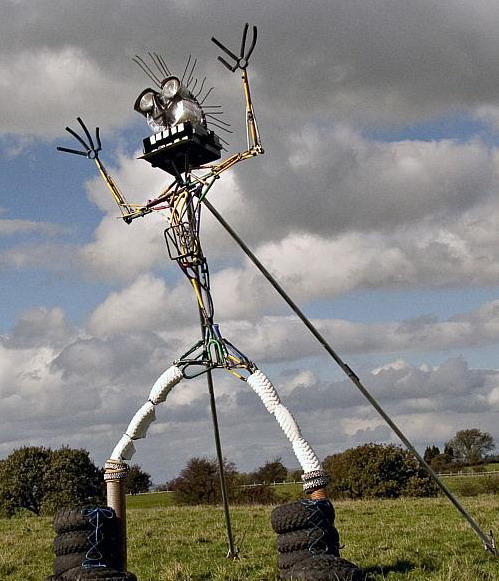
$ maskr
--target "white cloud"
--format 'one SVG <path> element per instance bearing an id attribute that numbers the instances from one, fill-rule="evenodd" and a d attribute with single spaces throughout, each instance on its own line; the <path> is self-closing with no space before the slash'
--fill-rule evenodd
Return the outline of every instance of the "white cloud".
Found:
<path id="1" fill-rule="evenodd" d="M 36 233 L 49 236 L 53 236 L 67 232 L 66 228 L 60 225 L 19 219 L 0 219 L 0 235 L 10 236 L 25 233 Z"/>
<path id="2" fill-rule="evenodd" d="M 315 2 L 313 8 L 279 1 L 263 4 L 258 8 L 259 42 L 252 59 L 253 70 L 258 73 L 259 110 L 292 121 L 301 111 L 323 120 L 325 115 L 338 119 L 398 123 L 433 117 L 445 111 L 498 107 L 499 81 L 495 59 L 499 46 L 493 27 L 498 7 L 492 2 L 448 2 L 443 5 L 427 2 L 410 5 L 382 0 L 366 3 L 346 3 L 339 0 Z M 107 12 L 99 2 L 91 1 L 84 7 L 56 2 L 40 2 L 40 9 L 27 14 L 23 3 L 8 3 L 1 38 L 9 39 L 8 31 L 22 32 L 22 44 L 0 41 L 3 94 L 7 101 L 1 110 L 15 112 L 3 124 L 6 131 L 55 134 L 61 130 L 57 112 L 68 113 L 70 118 L 84 110 L 100 124 L 105 118 L 109 127 L 123 121 L 144 77 L 130 62 L 131 56 L 153 50 L 162 52 L 173 67 L 181 70 L 187 54 L 206 55 L 215 83 L 229 75 L 215 60 L 219 52 L 209 40 L 211 33 L 237 50 L 239 37 L 231 23 L 223 24 L 223 6 L 206 6 L 199 2 L 190 2 L 187 14 L 185 3 L 150 3 L 120 11 L 115 0 L 113 26 L 108 26 Z M 247 20 L 246 8 L 241 2 L 233 2 L 234 23 Z M 169 34 L 165 37 L 164 21 L 169 23 Z"/>
<path id="3" fill-rule="evenodd" d="M 84 48 L 73 46 L 63 46 L 55 48 L 43 47 L 35 53 L 29 50 L 24 50 L 13 55 L 0 56 L 0 104 L 2 131 L 6 133 L 52 137 L 59 134 L 64 127 L 64 118 L 67 124 L 84 110 L 86 118 L 97 124 L 104 123 L 109 127 L 116 126 L 126 121 L 129 116 L 126 98 L 129 89 L 125 80 L 114 79 L 102 70 L 100 64 L 88 56 Z"/>
<path id="4" fill-rule="evenodd" d="M 52 346 L 58 346 L 66 344 L 69 340 L 75 336 L 76 331 L 72 329 L 66 318 L 65 314 L 61 308 L 57 307 L 50 309 L 40 307 L 29 309 L 21 314 L 9 336 L 8 344 L 10 347 L 25 348 Z"/>
<path id="5" fill-rule="evenodd" d="M 165 333 L 153 333 L 145 327 L 153 329 L 162 324 L 161 314 L 152 311 L 147 325 L 134 329 L 130 318 L 120 328 L 119 321 L 125 305 L 133 313 L 145 292 L 164 299 L 168 289 L 161 280 L 142 275 L 122 294 L 112 294 L 102 308 L 96 310 L 87 330 L 69 330 L 61 309 L 29 311 L 21 318 L 14 332 L 0 344 L 0 378 L 2 409 L 9 410 L 0 433 L 4 446 L 43 441 L 46 445 L 77 444 L 87 446 L 98 461 L 103 461 L 133 414 L 144 401 L 153 382 L 179 352 L 185 335 L 194 339 L 199 330 L 195 324 Z M 365 385 L 418 444 L 449 439 L 463 424 L 472 425 L 479 414 L 488 430 L 497 411 L 499 371 L 470 369 L 464 359 L 451 359 L 439 365 L 414 365 L 398 358 L 378 367 L 364 377 Z M 276 386 L 285 404 L 295 414 L 304 433 L 320 454 L 325 455 L 365 441 L 388 441 L 394 438 L 348 380 L 332 382 L 325 378 L 322 367 L 310 369 L 307 363 L 308 351 L 300 351 L 297 340 L 296 352 L 291 349 L 292 370 L 280 372 L 267 362 L 265 371 Z M 215 379 L 219 409 L 228 443 L 225 452 L 247 470 L 261 463 L 271 455 L 282 455 L 291 467 L 295 464 L 285 439 L 273 418 L 267 414 L 247 385 L 218 372 Z M 194 451 L 209 456 L 210 448 L 188 435 L 192 430 L 209 438 L 209 414 L 204 381 L 184 381 L 175 390 L 165 407 L 157 410 L 158 420 L 149 436 L 151 443 L 139 442 L 137 461 L 148 463 L 141 455 L 153 450 L 157 459 L 159 452 L 157 440 L 167 440 L 167 448 L 175 442 L 174 465 L 179 466 Z M 285 324 L 280 333 L 269 336 L 257 354 L 267 361 L 266 349 L 276 354 L 289 352 L 289 328 Z M 256 443 L 251 455 L 241 455 L 234 442 L 251 437 Z M 485 320 L 493 307 L 486 305 L 466 317 L 470 320 Z M 282 322 L 294 324 L 290 318 L 280 321 L 274 317 L 262 331 L 262 338 Z M 250 410 L 252 425 L 242 435 L 240 431 Z M 25 429 L 24 424 L 35 418 L 38 428 Z M 171 467 L 163 466 L 161 473 L 172 477 Z M 438 416 L 439 430 L 429 428 Z M 249 343 L 244 333 L 236 341 Z"/>
<path id="6" fill-rule="evenodd" d="M 119 292 L 113 292 L 95 310 L 90 316 L 88 326 L 91 331 L 100 336 L 131 331 L 150 330 L 160 331 L 166 329 L 176 328 L 181 323 L 191 322 L 196 319 L 195 302 L 189 300 L 185 287 L 176 287 L 172 289 L 168 289 L 164 280 L 146 274 L 138 277 L 130 286 Z"/>
<path id="7" fill-rule="evenodd" d="M 67 243 L 44 242 L 40 243 L 14 244 L 10 247 L 0 252 L 0 267 L 19 269 L 36 269 L 66 273 L 76 266 L 74 261 L 75 253 L 78 249 L 72 244 Z"/>

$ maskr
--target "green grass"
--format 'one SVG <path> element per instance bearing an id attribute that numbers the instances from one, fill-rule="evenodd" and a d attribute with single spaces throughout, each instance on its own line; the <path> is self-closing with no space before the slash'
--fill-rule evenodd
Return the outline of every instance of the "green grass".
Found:
<path id="1" fill-rule="evenodd" d="M 163 508 L 172 506 L 174 502 L 173 493 L 169 492 L 162 492 L 158 493 L 148 493 L 136 495 L 127 495 L 126 499 L 127 509 L 135 509 L 133 508 L 146 509 Z"/>
<path id="2" fill-rule="evenodd" d="M 496 581 L 499 577 L 499 560 L 484 551 L 479 539 L 445 498 L 432 499 L 406 499 L 379 501 L 342 501 L 336 503 L 337 525 L 344 545 L 343 556 L 370 571 L 376 581 Z M 168 493 L 128 497 L 128 569 L 136 574 L 140 581 L 274 581 L 276 577 L 275 533 L 271 530 L 269 519 L 271 507 L 233 507 L 231 511 L 236 544 L 240 547 L 240 559 L 233 561 L 225 558 L 227 549 L 223 513 L 221 507 L 191 507 L 157 506 L 162 502 L 167 502 Z M 41 581 L 51 572 L 53 531 L 50 518 L 25 516 L 9 520 L 0 518 L 0 581 Z M 499 516 L 497 496 L 489 495 L 462 499 L 465 505 L 483 528 L 499 530 Z"/>

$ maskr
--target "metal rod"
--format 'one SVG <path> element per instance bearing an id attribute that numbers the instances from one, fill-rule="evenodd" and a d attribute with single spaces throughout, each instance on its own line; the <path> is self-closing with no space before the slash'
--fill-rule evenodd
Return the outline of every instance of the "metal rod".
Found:
<path id="1" fill-rule="evenodd" d="M 209 367 L 206 373 L 211 413 L 217 459 L 218 464 L 220 485 L 226 528 L 228 547 L 227 558 L 237 559 L 237 551 L 235 550 L 231 524 L 227 490 L 222 450 L 214 390 L 212 371 Z M 201 332 L 201 341 L 204 342 L 206 327 L 208 322 L 205 318 L 201 305 L 198 301 L 198 309 Z M 191 204 L 188 204 L 187 211 L 189 222 L 192 223 L 193 211 Z M 199 267 L 196 267 L 197 275 L 199 274 Z M 207 315 L 211 318 L 212 312 Z"/>
<path id="2" fill-rule="evenodd" d="M 234 230 L 208 200 L 204 197 L 203 202 L 210 211 L 275 289 L 338 365 L 360 391 L 427 471 L 432 479 L 466 520 L 471 527 L 481 540 L 487 550 L 497 556 L 497 551 L 491 537 L 485 534 L 448 488 L 441 480 L 408 439 L 373 397 L 350 367 L 343 361 L 317 329 L 254 254 Z"/>

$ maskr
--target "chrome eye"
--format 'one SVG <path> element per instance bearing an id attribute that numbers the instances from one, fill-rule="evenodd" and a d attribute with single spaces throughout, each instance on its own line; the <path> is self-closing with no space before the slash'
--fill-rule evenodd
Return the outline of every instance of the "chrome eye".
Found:
<path id="1" fill-rule="evenodd" d="M 154 94 L 151 92 L 147 93 L 145 93 L 141 98 L 139 103 L 139 107 L 141 111 L 146 112 L 148 112 L 152 110 L 154 106 Z"/>
<path id="2" fill-rule="evenodd" d="M 162 96 L 167 100 L 169 100 L 176 96 L 180 89 L 181 85 L 180 80 L 176 77 L 170 77 L 163 82 L 162 89 Z"/>

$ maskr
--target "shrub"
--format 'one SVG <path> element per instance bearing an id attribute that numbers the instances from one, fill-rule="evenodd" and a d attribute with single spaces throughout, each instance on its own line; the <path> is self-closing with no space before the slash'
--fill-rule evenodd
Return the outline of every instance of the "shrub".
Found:
<path id="1" fill-rule="evenodd" d="M 174 491 L 176 502 L 183 505 L 212 504 L 217 504 L 222 501 L 218 463 L 216 459 L 198 458 L 193 458 L 188 461 L 186 466 L 181 472 L 178 477 L 169 483 L 169 488 Z M 225 460 L 224 467 L 227 489 L 230 496 L 234 495 L 235 484 L 237 472 L 233 463 Z"/>
<path id="2" fill-rule="evenodd" d="M 267 485 L 260 485 L 256 486 L 249 486 L 238 488 L 235 492 L 233 500 L 238 504 L 276 504 L 283 501 L 282 499 L 277 497 L 274 489 Z"/>
<path id="3" fill-rule="evenodd" d="M 398 446 L 369 443 L 365 445 L 347 450 L 343 453 L 327 457 L 324 461 L 324 467 L 330 473 L 332 480 L 330 487 L 332 497 L 365 498 L 395 498 L 402 495 L 429 496 L 436 496 L 437 489 L 424 469 L 420 467 L 416 460 L 410 453 Z"/>

